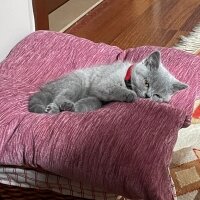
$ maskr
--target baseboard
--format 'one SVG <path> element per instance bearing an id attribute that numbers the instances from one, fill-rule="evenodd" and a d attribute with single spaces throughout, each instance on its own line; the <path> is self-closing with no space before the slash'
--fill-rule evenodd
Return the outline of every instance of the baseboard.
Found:
<path id="1" fill-rule="evenodd" d="M 50 30 L 55 31 L 63 32 L 75 23 L 90 11 L 102 2 L 104 0 L 71 0 L 66 3 L 51 13 L 49 15 L 49 24 Z"/>

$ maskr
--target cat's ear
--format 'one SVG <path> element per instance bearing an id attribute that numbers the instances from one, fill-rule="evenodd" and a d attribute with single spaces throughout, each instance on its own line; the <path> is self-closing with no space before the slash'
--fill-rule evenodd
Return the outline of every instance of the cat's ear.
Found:
<path id="1" fill-rule="evenodd" d="M 156 51 L 154 52 L 147 57 L 144 62 L 146 67 L 150 70 L 152 71 L 153 70 L 157 70 L 159 68 L 160 62 L 160 52 L 158 51 Z"/>
<path id="2" fill-rule="evenodd" d="M 173 92 L 176 92 L 187 88 L 188 86 L 188 85 L 177 80 L 172 84 L 172 88 Z"/>

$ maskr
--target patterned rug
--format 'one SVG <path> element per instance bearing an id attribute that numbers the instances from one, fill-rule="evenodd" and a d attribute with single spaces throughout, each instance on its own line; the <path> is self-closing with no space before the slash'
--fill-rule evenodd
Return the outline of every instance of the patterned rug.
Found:
<path id="1" fill-rule="evenodd" d="M 200 56 L 200 23 L 195 27 L 194 27 L 193 31 L 187 36 L 181 36 L 181 40 L 180 41 L 175 47 L 175 48 L 194 54 L 199 54 Z"/>
<path id="2" fill-rule="evenodd" d="M 190 147 L 186 147 L 184 148 L 174 152 L 173 154 L 173 158 L 172 163 L 170 168 L 170 172 L 173 179 L 176 190 L 176 194 L 178 198 L 178 200 L 199 200 L 200 198 L 200 150 Z"/>

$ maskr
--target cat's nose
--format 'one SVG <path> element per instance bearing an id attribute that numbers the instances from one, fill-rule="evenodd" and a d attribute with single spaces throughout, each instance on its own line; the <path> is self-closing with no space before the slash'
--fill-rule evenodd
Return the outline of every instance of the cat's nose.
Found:
<path id="1" fill-rule="evenodd" d="M 150 97 L 146 92 L 145 97 L 146 98 L 150 98 Z"/>

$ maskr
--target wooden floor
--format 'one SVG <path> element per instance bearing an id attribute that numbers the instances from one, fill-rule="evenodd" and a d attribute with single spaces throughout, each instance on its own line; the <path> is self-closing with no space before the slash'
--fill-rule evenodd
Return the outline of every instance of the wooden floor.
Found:
<path id="1" fill-rule="evenodd" d="M 104 0 L 104 2 L 97 7 L 75 25 L 66 31 L 66 33 L 70 33 L 80 37 L 86 38 L 96 42 L 103 42 L 109 44 L 118 46 L 123 49 L 145 45 L 165 46 L 170 47 L 177 43 L 180 35 L 187 35 L 198 22 L 200 22 L 200 0 Z"/>

